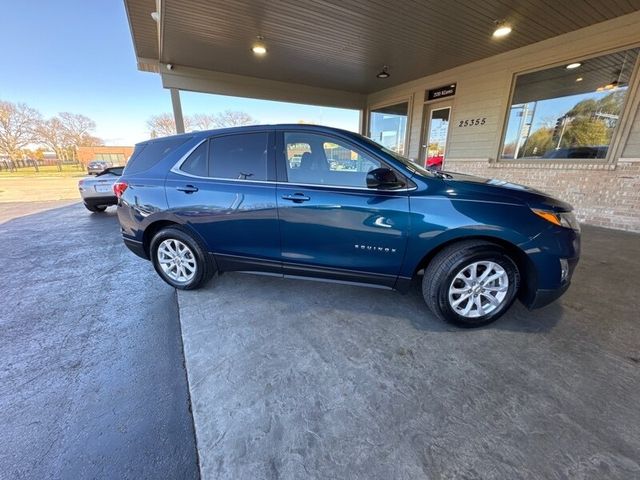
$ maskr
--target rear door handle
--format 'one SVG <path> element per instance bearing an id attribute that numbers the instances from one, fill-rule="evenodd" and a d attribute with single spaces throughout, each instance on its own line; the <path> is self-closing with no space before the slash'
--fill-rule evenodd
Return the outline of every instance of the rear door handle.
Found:
<path id="1" fill-rule="evenodd" d="M 285 200 L 293 201 L 295 203 L 300 203 L 311 200 L 309 199 L 311 198 L 307 196 L 302 193 L 297 193 L 293 194 L 283 195 L 281 198 Z"/>
<path id="2" fill-rule="evenodd" d="M 196 187 L 192 185 L 185 185 L 187 186 L 176 187 L 177 190 L 180 191 L 190 194 L 198 191 L 199 189 Z"/>

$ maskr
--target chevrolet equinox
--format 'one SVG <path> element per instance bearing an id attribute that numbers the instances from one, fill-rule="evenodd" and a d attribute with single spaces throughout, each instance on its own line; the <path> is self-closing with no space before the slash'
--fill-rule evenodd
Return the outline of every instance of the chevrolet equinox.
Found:
<path id="1" fill-rule="evenodd" d="M 149 140 L 138 144 L 114 190 L 118 199 L 118 216 L 125 245 L 141 258 L 150 259 L 161 279 L 178 289 L 197 289 L 219 272 L 234 271 L 254 272 L 290 278 L 310 278 L 408 291 L 413 279 L 421 277 L 422 296 L 437 317 L 463 327 L 482 326 L 500 317 L 517 297 L 529 308 L 542 307 L 566 292 L 579 256 L 580 232 L 570 205 L 530 188 L 497 180 L 426 169 L 359 134 L 327 127 L 304 125 L 244 126 Z"/>

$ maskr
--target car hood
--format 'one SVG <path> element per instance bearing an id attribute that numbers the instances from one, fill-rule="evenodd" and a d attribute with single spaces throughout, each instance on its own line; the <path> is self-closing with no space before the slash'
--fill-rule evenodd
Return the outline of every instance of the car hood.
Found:
<path id="1" fill-rule="evenodd" d="M 512 203 L 523 203 L 532 208 L 538 208 L 559 211 L 568 211 L 572 210 L 572 206 L 568 203 L 553 197 L 543 192 L 527 186 L 496 179 L 489 179 L 463 174 L 452 172 L 442 172 L 447 176 L 443 179 L 446 185 L 448 185 L 447 190 L 458 190 L 459 193 L 466 192 L 475 196 L 480 196 L 480 200 L 484 195 L 488 201 L 495 201 L 501 199 L 505 202 Z"/>

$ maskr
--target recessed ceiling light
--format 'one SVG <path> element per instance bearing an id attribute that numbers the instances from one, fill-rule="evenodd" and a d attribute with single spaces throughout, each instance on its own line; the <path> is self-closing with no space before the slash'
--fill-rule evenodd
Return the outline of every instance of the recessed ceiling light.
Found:
<path id="1" fill-rule="evenodd" d="M 376 77 L 380 79 L 385 79 L 390 77 L 389 68 L 389 67 L 385 65 L 382 70 L 382 71 L 377 74 Z"/>
<path id="2" fill-rule="evenodd" d="M 253 53 L 257 55 L 265 55 L 267 52 L 267 50 L 265 46 L 260 44 L 257 44 L 252 47 L 252 49 Z"/>
<path id="3" fill-rule="evenodd" d="M 574 81 L 579 82 L 583 81 L 583 77 L 579 77 Z"/>
<path id="4" fill-rule="evenodd" d="M 252 51 L 255 55 L 259 56 L 263 56 L 267 53 L 267 49 L 264 43 L 263 42 L 264 37 L 260 35 L 256 36 L 257 42 L 254 43 L 252 47 Z"/>
<path id="5" fill-rule="evenodd" d="M 511 33 L 512 31 L 512 27 L 503 20 L 504 21 L 496 21 L 495 23 L 496 27 L 492 35 L 492 36 L 497 38 L 504 37 Z"/>
<path id="6" fill-rule="evenodd" d="M 582 64 L 579 62 L 569 63 L 565 68 L 568 69 L 574 69 L 580 67 Z"/>

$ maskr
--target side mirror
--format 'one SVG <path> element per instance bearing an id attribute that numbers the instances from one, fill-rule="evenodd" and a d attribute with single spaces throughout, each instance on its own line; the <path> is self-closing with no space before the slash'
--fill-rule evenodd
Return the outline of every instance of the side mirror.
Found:
<path id="1" fill-rule="evenodd" d="M 388 168 L 378 168 L 367 172 L 366 178 L 367 188 L 374 189 L 396 189 L 401 188 L 405 185 L 403 181 L 398 178 L 394 171 Z"/>

